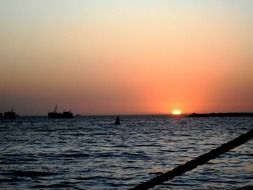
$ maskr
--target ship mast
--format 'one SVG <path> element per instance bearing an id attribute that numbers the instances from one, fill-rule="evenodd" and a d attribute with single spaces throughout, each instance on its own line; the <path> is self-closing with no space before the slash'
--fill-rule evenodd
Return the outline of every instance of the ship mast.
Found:
<path id="1" fill-rule="evenodd" d="M 57 103 L 54 110 L 55 113 L 57 113 Z"/>

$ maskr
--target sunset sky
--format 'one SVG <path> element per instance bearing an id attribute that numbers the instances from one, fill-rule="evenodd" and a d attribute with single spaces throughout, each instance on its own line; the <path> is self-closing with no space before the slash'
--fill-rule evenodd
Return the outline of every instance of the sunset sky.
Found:
<path id="1" fill-rule="evenodd" d="M 174 109 L 180 109 L 183 113 L 200 112 L 249 112 L 253 110 L 253 0 L 248 0 L 0 0 L 0 112 L 8 111 L 12 106 L 19 115 L 45 115 L 57 104 L 60 112 L 71 107 L 74 114 L 124 114 L 169 113 Z"/>

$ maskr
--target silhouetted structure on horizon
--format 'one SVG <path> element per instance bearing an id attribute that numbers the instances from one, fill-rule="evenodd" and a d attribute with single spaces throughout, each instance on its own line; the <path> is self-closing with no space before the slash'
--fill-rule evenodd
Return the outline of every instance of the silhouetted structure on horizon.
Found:
<path id="1" fill-rule="evenodd" d="M 115 125 L 120 125 L 120 120 L 119 116 L 117 116 L 115 121 Z"/>
<path id="2" fill-rule="evenodd" d="M 229 113 L 204 113 L 200 114 L 196 113 L 191 113 L 193 114 L 188 115 L 188 117 L 247 117 L 245 116 L 250 117 L 252 117 L 253 115 L 253 113 L 243 112 L 231 112 Z"/>
<path id="3" fill-rule="evenodd" d="M 69 118 L 74 118 L 73 114 L 70 109 L 70 111 L 65 111 L 62 113 L 57 112 L 57 105 L 56 105 L 54 110 L 53 112 L 49 112 L 48 114 L 48 118 L 53 119 L 67 118 L 65 119 Z"/>
<path id="4" fill-rule="evenodd" d="M 10 111 L 6 112 L 3 113 L 5 114 L 0 113 L 0 119 L 16 119 L 17 115 L 13 110 L 13 107 Z"/>

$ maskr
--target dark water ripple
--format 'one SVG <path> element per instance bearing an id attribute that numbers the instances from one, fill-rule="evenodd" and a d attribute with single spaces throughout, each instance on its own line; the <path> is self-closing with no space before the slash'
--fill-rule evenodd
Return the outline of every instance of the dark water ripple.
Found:
<path id="1" fill-rule="evenodd" d="M 71 120 L 49 120 L 43 117 L 31 118 L 22 118 L 15 121 L 0 121 L 0 189 L 87 189 L 96 190 L 127 189 L 158 175 L 190 160 L 244 133 L 253 127 L 253 118 L 179 118 L 175 119 L 164 116 L 127 116 L 121 117 L 122 126 L 113 126 L 114 117 L 99 116 L 78 118 Z M 252 184 L 253 178 L 253 142 L 251 141 L 202 166 L 153 189 L 231 189 Z"/>

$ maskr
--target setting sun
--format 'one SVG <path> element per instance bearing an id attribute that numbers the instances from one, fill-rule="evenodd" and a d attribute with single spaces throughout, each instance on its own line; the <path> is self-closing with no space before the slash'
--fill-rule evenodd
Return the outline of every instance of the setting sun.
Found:
<path id="1" fill-rule="evenodd" d="M 183 112 L 181 110 L 175 109 L 173 111 L 172 109 L 172 114 L 175 115 L 179 115 Z"/>

